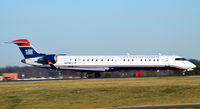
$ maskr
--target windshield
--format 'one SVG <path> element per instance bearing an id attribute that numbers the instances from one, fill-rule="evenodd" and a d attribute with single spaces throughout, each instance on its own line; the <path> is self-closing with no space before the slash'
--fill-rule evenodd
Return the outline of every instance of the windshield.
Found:
<path id="1" fill-rule="evenodd" d="M 176 61 L 180 61 L 187 60 L 185 58 L 175 58 Z"/>

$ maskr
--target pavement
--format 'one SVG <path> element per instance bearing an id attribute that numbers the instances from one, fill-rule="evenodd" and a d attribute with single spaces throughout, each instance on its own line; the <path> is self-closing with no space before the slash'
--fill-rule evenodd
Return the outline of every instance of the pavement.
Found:
<path id="1" fill-rule="evenodd" d="M 114 108 L 117 109 L 200 109 L 200 104 L 195 104 L 193 105 L 175 105 L 161 106 L 153 106 L 139 107 L 133 107 L 119 108 Z"/>
<path id="2" fill-rule="evenodd" d="M 58 78 L 50 79 L 41 79 L 43 78 L 30 79 L 32 78 L 28 79 L 15 80 L 7 81 L 0 81 L 1 82 L 15 82 L 28 81 L 26 82 L 31 81 L 45 81 L 60 80 L 73 80 L 88 79 L 116 79 L 131 78 L 153 78 L 164 77 L 162 78 L 169 77 L 200 77 L 200 76 L 160 76 L 156 77 L 127 77 L 119 78 L 121 77 L 117 78 L 70 78 L 56 79 Z"/>

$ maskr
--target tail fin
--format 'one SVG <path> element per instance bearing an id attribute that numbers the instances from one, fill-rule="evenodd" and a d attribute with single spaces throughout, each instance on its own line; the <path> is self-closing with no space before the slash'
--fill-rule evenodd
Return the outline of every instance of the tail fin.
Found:
<path id="1" fill-rule="evenodd" d="M 26 39 L 17 39 L 19 40 L 15 40 L 9 43 L 13 43 L 17 45 L 21 51 L 24 57 L 27 58 L 31 58 L 35 57 L 44 56 L 45 54 L 38 53 L 32 46 L 28 40 Z"/>

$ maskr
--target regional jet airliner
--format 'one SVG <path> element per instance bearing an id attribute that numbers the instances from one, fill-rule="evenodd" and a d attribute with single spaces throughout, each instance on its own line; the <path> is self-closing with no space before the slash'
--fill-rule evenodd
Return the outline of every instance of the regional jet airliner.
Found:
<path id="1" fill-rule="evenodd" d="M 39 53 L 35 50 L 27 39 L 18 39 L 20 40 L 15 40 L 9 43 L 13 43 L 17 45 L 21 51 L 24 57 L 25 58 L 21 60 L 21 62 L 34 66 L 45 68 L 60 70 L 68 70 L 88 72 L 101 72 L 108 71 L 129 70 L 175 70 L 179 69 L 187 71 L 193 70 L 196 66 L 194 64 L 182 57 L 173 55 L 108 55 L 110 56 L 104 55 L 97 55 L 93 56 L 89 55 L 71 55 L 57 54 L 59 55 L 53 54 L 49 54 Z"/>

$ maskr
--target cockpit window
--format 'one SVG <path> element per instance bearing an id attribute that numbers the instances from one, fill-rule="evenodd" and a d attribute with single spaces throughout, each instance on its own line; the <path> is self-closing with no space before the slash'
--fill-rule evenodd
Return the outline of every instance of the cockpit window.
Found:
<path id="1" fill-rule="evenodd" d="M 187 59 L 184 58 L 175 58 L 176 61 L 183 61 Z"/>

